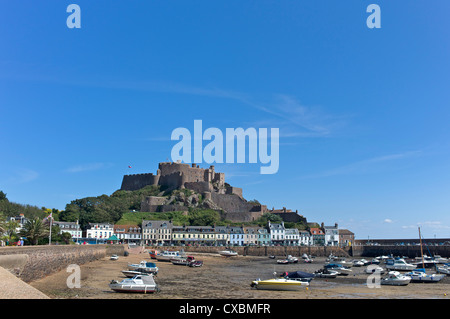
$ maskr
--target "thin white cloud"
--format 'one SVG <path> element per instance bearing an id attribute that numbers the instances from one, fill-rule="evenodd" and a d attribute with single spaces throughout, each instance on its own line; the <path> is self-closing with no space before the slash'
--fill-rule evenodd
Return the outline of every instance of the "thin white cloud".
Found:
<path id="1" fill-rule="evenodd" d="M 110 167 L 113 165 L 110 163 L 88 163 L 90 164 L 86 164 L 78 165 L 74 166 L 67 169 L 64 171 L 71 173 L 76 173 L 88 171 L 93 171 L 101 169 L 105 169 Z"/>
<path id="2" fill-rule="evenodd" d="M 21 169 L 16 171 L 15 176 L 10 178 L 10 181 L 16 184 L 21 184 L 30 182 L 35 180 L 39 177 L 39 173 L 33 170 L 29 169 Z"/>
<path id="3" fill-rule="evenodd" d="M 393 220 L 392 220 L 388 218 L 386 218 L 386 220 L 385 218 L 383 222 L 386 223 L 393 223 Z"/>
<path id="4" fill-rule="evenodd" d="M 353 174 L 357 174 L 369 172 L 375 167 L 377 163 L 387 162 L 397 160 L 418 156 L 423 153 L 421 151 L 410 151 L 406 152 L 388 155 L 376 157 L 356 162 L 320 173 L 307 176 L 307 178 L 328 177 L 338 175 Z"/>

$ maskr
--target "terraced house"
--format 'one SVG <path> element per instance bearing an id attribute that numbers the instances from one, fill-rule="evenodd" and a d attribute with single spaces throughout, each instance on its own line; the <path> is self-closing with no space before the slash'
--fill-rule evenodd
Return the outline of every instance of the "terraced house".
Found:
<path id="1" fill-rule="evenodd" d="M 173 225 L 171 221 L 146 220 L 142 220 L 142 239 L 145 245 L 166 245 L 172 243 L 172 233 Z"/>
<path id="2" fill-rule="evenodd" d="M 193 245 L 206 245 L 210 246 L 215 244 L 217 238 L 215 229 L 211 226 L 173 226 L 172 231 L 172 243 L 176 244 Z"/>
<path id="3" fill-rule="evenodd" d="M 294 246 L 325 245 L 339 245 L 339 239 L 337 225 L 331 226 L 314 227 L 309 229 L 310 231 L 293 228 L 286 228 L 284 222 L 278 223 L 274 223 L 268 222 L 267 227 L 262 227 L 254 226 L 250 227 L 228 226 L 174 226 L 171 221 L 157 220 L 142 220 L 142 243 L 145 245 L 189 245 L 228 246 L 250 246 L 254 245 L 261 246 L 273 245 Z M 119 231 L 120 227 L 116 225 L 116 233 L 120 233 Z M 119 239 L 123 239 L 119 234 Z"/>

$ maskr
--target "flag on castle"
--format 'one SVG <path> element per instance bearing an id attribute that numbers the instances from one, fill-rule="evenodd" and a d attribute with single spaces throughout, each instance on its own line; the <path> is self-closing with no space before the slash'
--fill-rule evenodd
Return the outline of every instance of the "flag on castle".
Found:
<path id="1" fill-rule="evenodd" d="M 130 166 L 128 166 L 128 168 L 133 168 Z"/>

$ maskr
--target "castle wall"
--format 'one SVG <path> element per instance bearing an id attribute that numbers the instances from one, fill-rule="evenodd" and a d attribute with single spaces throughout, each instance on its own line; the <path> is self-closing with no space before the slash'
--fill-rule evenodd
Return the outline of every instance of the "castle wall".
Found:
<path id="1" fill-rule="evenodd" d="M 125 175 L 122 182 L 121 189 L 122 190 L 132 191 L 141 189 L 142 188 L 149 185 L 158 185 L 160 177 L 159 175 L 154 175 L 150 173 L 146 174 L 143 174 Z"/>
<path id="2" fill-rule="evenodd" d="M 198 193 L 210 192 L 212 189 L 212 185 L 208 182 L 187 182 L 184 184 L 185 188 L 192 190 Z"/>
<path id="3" fill-rule="evenodd" d="M 150 196 L 148 196 L 141 201 L 141 211 L 144 212 L 157 212 L 159 206 L 164 204 L 166 200 L 166 198 L 164 197 Z"/>
<path id="4" fill-rule="evenodd" d="M 221 207 L 224 211 L 228 212 L 239 213 L 246 213 L 250 211 L 254 205 L 247 202 L 238 196 L 233 194 L 220 194 L 213 192 L 211 194 L 212 200 L 217 206 Z"/>
<path id="5" fill-rule="evenodd" d="M 226 194 L 234 194 L 242 198 L 243 198 L 242 192 L 242 188 L 234 187 L 227 187 L 226 190 Z"/>

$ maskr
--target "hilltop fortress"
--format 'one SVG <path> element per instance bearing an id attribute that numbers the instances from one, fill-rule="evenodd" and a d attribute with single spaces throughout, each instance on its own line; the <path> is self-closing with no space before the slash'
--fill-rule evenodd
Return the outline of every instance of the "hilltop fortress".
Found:
<path id="1" fill-rule="evenodd" d="M 199 204 L 199 199 L 198 194 L 200 194 L 202 207 L 222 211 L 224 218 L 233 221 L 252 221 L 257 219 L 264 213 L 268 211 L 266 206 L 249 202 L 243 198 L 242 188 L 232 187 L 225 182 L 225 173 L 215 172 L 214 166 L 205 169 L 200 167 L 196 164 L 189 165 L 189 164 L 170 162 L 159 163 L 159 167 L 155 175 L 151 173 L 144 174 L 124 175 L 122 183 L 121 190 L 134 191 L 149 185 L 159 186 L 163 189 L 168 190 L 180 190 L 187 189 L 195 192 L 197 197 L 184 198 L 186 204 Z M 175 202 L 173 198 L 169 198 L 161 196 L 148 196 L 141 203 L 141 211 L 152 212 L 157 212 L 181 210 L 188 210 L 189 205 L 180 205 L 180 202 Z"/>

